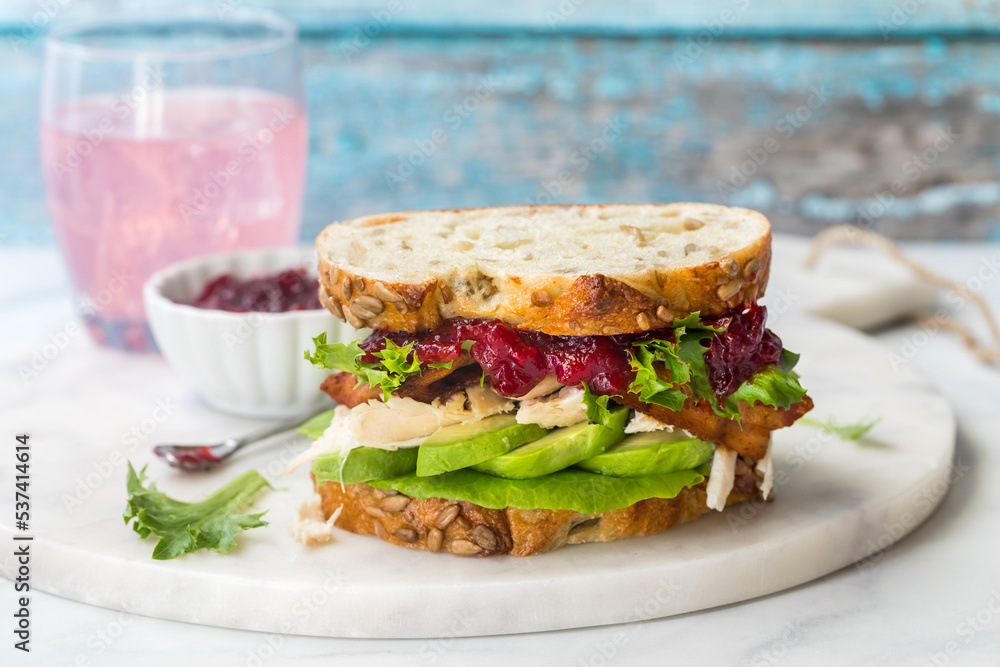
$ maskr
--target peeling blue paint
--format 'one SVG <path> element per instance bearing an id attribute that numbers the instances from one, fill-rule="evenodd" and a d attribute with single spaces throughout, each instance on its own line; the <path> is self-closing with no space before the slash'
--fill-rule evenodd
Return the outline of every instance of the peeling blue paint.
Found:
<path id="1" fill-rule="evenodd" d="M 757 180 L 745 188 L 736 191 L 731 195 L 730 202 L 732 205 L 754 209 L 767 209 L 772 208 L 776 195 L 774 187 L 769 181 L 763 180 Z"/>
<path id="2" fill-rule="evenodd" d="M 836 224 L 852 221 L 858 217 L 858 202 L 829 198 L 819 195 L 809 195 L 799 202 L 798 212 L 806 217 Z"/>
<path id="3" fill-rule="evenodd" d="M 1000 93 L 985 93 L 978 97 L 977 110 L 983 113 L 1000 114 Z"/>
<path id="4" fill-rule="evenodd" d="M 715 184 L 732 166 L 725 161 L 697 179 L 691 174 L 726 148 L 741 156 L 776 134 L 774 123 L 809 99 L 812 89 L 826 85 L 834 96 L 796 135 L 796 141 L 824 127 L 851 127 L 900 106 L 926 123 L 950 123 L 948 100 L 964 98 L 990 122 L 1000 113 L 1000 41 L 931 39 L 909 43 L 717 39 L 681 68 L 672 59 L 690 43 L 690 38 L 582 38 L 554 33 L 547 36 L 516 34 L 481 39 L 450 35 L 381 36 L 349 63 L 340 52 L 338 35 L 304 41 L 311 149 L 302 238 L 309 238 L 328 221 L 381 210 L 522 202 L 537 196 L 541 184 L 565 168 L 575 147 L 598 136 L 606 119 L 620 114 L 627 122 L 627 131 L 572 182 L 558 201 L 720 200 Z M 0 163 L 0 232 L 10 241 L 51 243 L 38 170 L 36 127 L 39 63 L 37 43 L 20 52 L 5 54 L 0 94 L 6 105 L 0 123 L 5 160 Z M 891 213 L 902 218 L 950 211 L 959 206 L 997 207 L 995 184 L 1000 178 L 1000 144 L 984 141 L 956 162 L 958 172 L 975 159 L 986 160 L 986 170 L 975 172 L 970 183 L 935 188 L 896 204 Z M 789 202 L 778 180 L 759 179 L 731 196 L 733 203 L 829 222 L 850 220 L 867 200 L 805 192 Z M 386 187 L 384 173 L 437 126 L 448 127 L 448 141 L 394 192 Z M 442 114 L 474 90 L 478 77 L 493 75 L 500 83 L 497 92 L 456 129 L 445 126 Z M 877 116 L 889 127 L 898 118 Z"/>
<path id="5" fill-rule="evenodd" d="M 844 199 L 830 198 L 819 195 L 811 195 L 802 199 L 799 206 L 799 213 L 803 216 L 833 223 L 847 223 L 857 220 L 864 212 L 873 218 L 892 217 L 902 219 L 909 219 L 922 214 L 941 215 L 963 206 L 995 206 L 1000 204 L 1000 181 L 982 183 L 945 185 L 928 188 L 910 197 L 896 197 L 887 191 L 878 193 L 874 196 L 860 199 Z"/>

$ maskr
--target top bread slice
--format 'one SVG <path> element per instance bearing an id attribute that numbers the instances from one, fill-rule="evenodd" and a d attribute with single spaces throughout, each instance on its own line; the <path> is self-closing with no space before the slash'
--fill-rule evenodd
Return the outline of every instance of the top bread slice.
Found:
<path id="1" fill-rule="evenodd" d="M 332 224 L 317 237 L 321 301 L 329 310 L 355 327 L 413 332 L 434 328 L 444 319 L 456 317 L 497 319 L 516 327 L 558 335 L 611 335 L 638 332 L 671 325 L 673 320 L 697 311 L 714 316 L 762 297 L 768 280 L 771 250 L 769 221 L 761 214 L 747 209 L 694 203 L 625 205 L 527 206 L 406 212 L 370 216 Z"/>

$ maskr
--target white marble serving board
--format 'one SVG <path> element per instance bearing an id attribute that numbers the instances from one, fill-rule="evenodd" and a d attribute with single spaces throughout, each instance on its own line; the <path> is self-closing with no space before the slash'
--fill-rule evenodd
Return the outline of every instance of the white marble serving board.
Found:
<path id="1" fill-rule="evenodd" d="M 776 233 L 773 238 L 773 259 L 766 296 L 761 300 L 769 309 L 769 322 L 775 322 L 787 312 L 808 312 L 854 328 L 869 330 L 888 324 L 920 311 L 933 309 L 938 300 L 936 288 L 919 280 L 911 271 L 883 253 L 873 249 L 840 245 L 827 249 L 813 268 L 806 269 L 805 261 L 813 244 L 813 238 Z"/>
<path id="2" fill-rule="evenodd" d="M 0 388 L 0 432 L 31 434 L 33 586 L 60 596 L 141 615 L 259 631 L 347 637 L 447 637 L 539 631 L 617 623 L 683 613 L 753 598 L 807 582 L 865 557 L 909 532 L 935 509 L 947 486 L 955 435 L 953 410 L 931 383 L 907 365 L 893 370 L 884 348 L 860 333 L 820 320 L 788 316 L 778 328 L 788 347 L 803 354 L 799 370 L 817 405 L 813 416 L 848 421 L 881 416 L 869 446 L 837 440 L 802 424 L 776 433 L 777 501 L 763 506 L 739 505 L 655 536 L 612 543 L 574 546 L 532 557 L 464 558 L 413 551 L 338 531 L 335 542 L 311 549 L 294 542 L 285 528 L 310 492 L 306 471 L 282 480 L 274 475 L 305 443 L 299 439 L 277 439 L 246 452 L 215 473 L 182 474 L 151 458 L 149 446 L 156 442 L 210 441 L 251 428 L 247 421 L 210 411 L 157 357 L 137 357 L 97 348 L 82 337 L 27 384 L 13 379 L 26 351 L 10 351 L 0 359 L 0 371 L 8 379 Z M 242 534 L 237 549 L 225 556 L 202 552 L 163 562 L 150 559 L 154 541 L 144 541 L 123 524 L 126 458 L 148 469 L 163 491 L 182 499 L 195 499 L 250 467 L 263 471 L 278 488 L 259 499 L 271 525 Z M 12 544 L 12 494 L 3 494 L 0 507 L 0 543 Z M 3 549 L 0 570 L 8 579 L 17 569 L 10 550 Z M 10 485 L 11 464 L 2 462 L 3 483 Z"/>

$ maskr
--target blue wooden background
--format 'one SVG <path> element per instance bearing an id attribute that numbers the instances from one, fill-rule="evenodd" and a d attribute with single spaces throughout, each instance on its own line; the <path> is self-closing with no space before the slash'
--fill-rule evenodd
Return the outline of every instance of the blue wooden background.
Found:
<path id="1" fill-rule="evenodd" d="M 223 12 L 230 6 L 269 6 L 293 18 L 301 27 L 310 123 L 310 157 L 302 237 L 307 240 L 332 219 L 390 210 L 545 202 L 705 200 L 751 206 L 767 213 L 778 229 L 808 233 L 834 223 L 856 222 L 896 236 L 914 238 L 1000 238 L 1000 2 L 928 0 L 850 0 L 816 3 L 781 0 L 702 0 L 697 3 L 644 0 L 507 0 L 500 2 L 389 0 L 246 2 L 239 0 L 182 0 L 167 5 L 200 4 Z M 52 236 L 41 188 L 36 125 L 40 71 L 40 33 L 72 5 L 149 7 L 158 3 L 55 0 L 19 0 L 0 4 L 0 242 L 50 244 Z"/>

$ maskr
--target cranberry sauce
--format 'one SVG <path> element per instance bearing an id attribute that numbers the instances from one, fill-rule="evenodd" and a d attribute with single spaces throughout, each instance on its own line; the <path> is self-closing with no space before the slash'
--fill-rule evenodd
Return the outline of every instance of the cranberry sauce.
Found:
<path id="1" fill-rule="evenodd" d="M 310 276 L 301 268 L 287 270 L 274 275 L 244 280 L 239 279 L 229 274 L 220 275 L 208 284 L 194 303 L 195 307 L 235 312 L 284 312 L 288 311 L 322 309 L 318 295 L 318 279 Z"/>
<path id="2" fill-rule="evenodd" d="M 626 347 L 605 336 L 553 336 L 532 331 L 518 330 L 495 320 L 477 320 L 449 319 L 433 331 L 417 334 L 375 332 L 360 345 L 369 355 L 365 361 L 376 361 L 369 354 L 384 348 L 384 340 L 388 339 L 399 345 L 417 342 L 414 349 L 421 363 L 441 363 L 457 359 L 461 354 L 463 341 L 473 341 L 469 354 L 482 367 L 489 377 L 492 388 L 502 395 L 515 397 L 525 395 L 544 377 L 551 374 L 564 384 L 571 386 L 585 381 L 596 394 L 624 394 L 634 378 Z"/>
<path id="3" fill-rule="evenodd" d="M 668 328 L 632 335 L 602 336 L 556 336 L 528 330 L 519 330 L 495 320 L 468 320 L 458 318 L 445 321 L 433 331 L 410 334 L 403 332 L 375 332 L 360 344 L 369 363 L 377 360 L 371 354 L 384 348 L 386 338 L 401 346 L 414 342 L 414 351 L 421 362 L 426 364 L 448 362 L 461 356 L 463 341 L 473 341 L 469 354 L 487 372 L 492 388 L 502 395 L 514 397 L 525 395 L 545 376 L 552 374 L 564 385 L 575 385 L 585 381 L 594 393 L 606 395 L 624 394 L 635 377 L 630 365 L 629 347 L 635 341 L 656 339 L 674 340 L 674 331 Z M 713 388 L 719 396 L 728 395 L 753 374 L 768 364 L 776 362 L 781 352 L 781 341 L 763 326 L 767 309 L 753 305 L 743 310 L 705 322 L 728 327 L 727 331 L 714 336 L 704 356 Z"/>
<path id="4" fill-rule="evenodd" d="M 726 331 L 716 334 L 704 356 L 710 382 L 717 396 L 729 396 L 748 379 L 764 367 L 779 362 L 783 348 L 781 340 L 771 331 L 765 328 L 766 308 L 752 304 L 744 310 L 716 320 L 716 324 L 727 325 Z"/>

